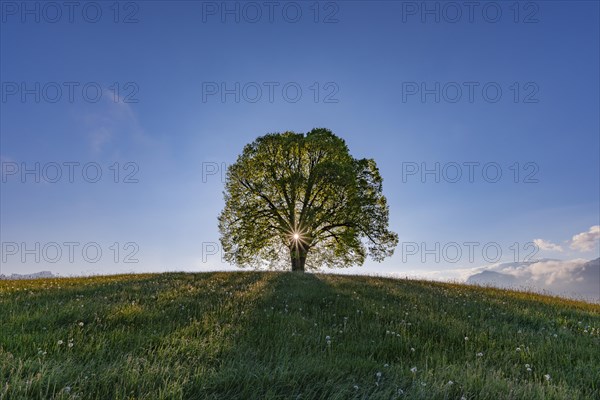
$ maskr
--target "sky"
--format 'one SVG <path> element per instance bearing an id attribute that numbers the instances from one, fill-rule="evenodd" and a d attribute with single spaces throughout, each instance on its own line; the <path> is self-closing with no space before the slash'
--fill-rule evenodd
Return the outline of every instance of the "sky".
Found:
<path id="1" fill-rule="evenodd" d="M 583 262 L 599 257 L 600 191 L 599 3 L 595 1 L 477 2 L 348 1 L 246 2 L 152 1 L 114 2 L 0 2 L 0 118 L 2 275 L 48 270 L 61 275 L 236 269 L 221 260 L 217 217 L 223 207 L 223 173 L 247 143 L 268 132 L 307 132 L 316 127 L 327 127 L 345 140 L 353 157 L 375 159 L 385 182 L 383 188 L 390 207 L 390 229 L 398 233 L 400 242 L 394 255 L 381 263 L 371 261 L 341 272 L 456 278 L 456 271 L 503 263 L 548 259 Z"/>

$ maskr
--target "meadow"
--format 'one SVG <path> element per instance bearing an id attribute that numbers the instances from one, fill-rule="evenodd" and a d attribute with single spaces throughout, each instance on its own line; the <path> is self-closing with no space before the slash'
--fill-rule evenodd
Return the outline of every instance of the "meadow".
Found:
<path id="1" fill-rule="evenodd" d="M 600 399 L 600 305 L 535 294 L 453 284 L 359 276 L 265 272 L 217 272 L 213 273 L 173 273 L 7 281 L 0 281 L 0 399 L 443 399 Z"/>

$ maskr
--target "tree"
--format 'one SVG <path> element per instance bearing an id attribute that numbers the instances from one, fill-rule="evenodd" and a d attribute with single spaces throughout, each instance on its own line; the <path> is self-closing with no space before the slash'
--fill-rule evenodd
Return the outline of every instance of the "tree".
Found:
<path id="1" fill-rule="evenodd" d="M 323 267 L 345 267 L 363 264 L 367 255 L 378 262 L 392 255 L 398 240 L 397 234 L 388 230 L 389 210 L 386 199 L 382 193 L 382 180 L 374 159 L 353 159 L 344 141 L 329 130 L 320 128 L 312 130 L 305 135 L 292 132 L 267 134 L 246 145 L 235 163 L 228 167 L 224 194 L 225 206 L 219 218 L 220 240 L 226 261 L 242 266 L 281 268 L 291 259 L 291 271 L 301 271 Z"/>

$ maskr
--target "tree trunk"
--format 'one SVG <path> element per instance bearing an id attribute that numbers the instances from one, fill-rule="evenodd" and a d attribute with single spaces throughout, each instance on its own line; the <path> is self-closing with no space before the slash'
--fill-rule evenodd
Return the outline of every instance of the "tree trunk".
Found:
<path id="1" fill-rule="evenodd" d="M 305 249 L 300 246 L 297 248 L 292 248 L 290 249 L 292 269 L 293 272 L 305 272 L 305 264 L 307 252 Z"/>

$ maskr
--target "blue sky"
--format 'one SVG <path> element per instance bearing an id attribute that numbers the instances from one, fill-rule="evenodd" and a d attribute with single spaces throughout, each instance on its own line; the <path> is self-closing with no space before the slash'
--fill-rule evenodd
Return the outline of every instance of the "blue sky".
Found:
<path id="1" fill-rule="evenodd" d="M 315 127 L 327 127 L 346 140 L 354 157 L 373 157 L 380 167 L 390 208 L 390 225 L 405 246 L 419 245 L 416 254 L 407 255 L 400 244 L 394 256 L 379 264 L 370 261 L 348 272 L 410 274 L 478 267 L 487 263 L 520 261 L 529 254 L 528 243 L 544 239 L 534 258 L 589 259 L 598 257 L 598 234 L 589 228 L 600 224 L 599 3 L 594 1 L 545 1 L 525 3 L 481 2 L 469 19 L 468 3 L 427 2 L 427 6 L 441 14 L 422 14 L 421 2 L 361 1 L 276 3 L 271 21 L 264 3 L 227 2 L 234 14 L 222 14 L 222 2 L 164 1 L 84 2 L 69 16 L 67 4 L 59 1 L 60 15 L 40 2 L 2 2 L 0 74 L 2 83 L 0 130 L 2 171 L 1 208 L 2 274 L 49 270 L 62 274 L 225 269 L 212 243 L 218 243 L 217 217 L 223 206 L 221 173 L 205 174 L 233 162 L 245 144 L 268 132 L 306 132 Z M 465 252 L 464 242 L 476 242 L 473 261 L 464 253 L 456 262 L 450 253 L 420 259 L 424 250 L 457 242 Z M 489 243 L 503 250 L 500 258 L 482 256 L 482 248 Z M 433 170 L 437 162 L 444 176 L 420 175 L 422 166 Z M 40 183 L 35 183 L 35 173 L 22 176 L 23 168 L 35 169 L 39 162 Z M 452 183 L 457 164 L 464 175 Z M 468 181 L 469 164 L 474 167 L 473 183 Z M 63 177 L 52 183 L 58 165 Z M 96 183 L 90 183 L 98 169 L 103 173 Z M 405 173 L 415 165 L 420 169 L 413 176 Z M 102 249 L 102 257 L 94 263 L 96 249 Z M 492 183 L 498 167 L 503 175 Z M 69 183 L 69 164 L 75 173 Z"/>

